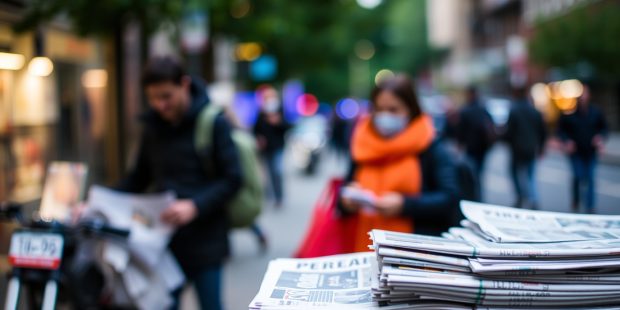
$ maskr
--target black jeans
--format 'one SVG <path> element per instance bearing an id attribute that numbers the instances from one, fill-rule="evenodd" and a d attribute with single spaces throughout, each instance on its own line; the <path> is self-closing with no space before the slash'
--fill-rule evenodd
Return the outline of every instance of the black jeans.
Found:
<path id="1" fill-rule="evenodd" d="M 267 153 L 263 155 L 267 168 L 269 176 L 271 183 L 271 187 L 274 197 L 276 204 L 282 204 L 283 200 L 284 193 L 283 186 L 283 160 L 284 150 L 276 150 Z"/>
<path id="2" fill-rule="evenodd" d="M 570 161 L 573 174 L 572 191 L 573 205 L 579 205 L 582 189 L 582 185 L 585 185 L 585 206 L 587 211 L 592 212 L 595 206 L 595 181 L 594 176 L 596 164 L 596 157 L 587 158 L 583 158 L 579 156 L 571 156 Z"/>
<path id="3" fill-rule="evenodd" d="M 190 283 L 194 285 L 199 301 L 200 309 L 205 310 L 222 310 L 221 292 L 222 288 L 222 265 L 216 265 L 203 269 L 202 271 L 196 272 L 186 275 L 188 283 Z M 182 287 L 173 292 L 174 303 L 170 310 L 176 310 L 180 308 L 180 298 L 184 287 Z"/>
<path id="4" fill-rule="evenodd" d="M 483 187 L 484 181 L 483 174 L 485 163 L 486 157 L 486 153 L 467 153 L 466 156 L 467 160 L 473 165 L 475 174 L 476 174 L 476 178 L 478 183 L 477 190 L 478 191 L 477 196 L 482 202 L 483 198 Z"/>
<path id="5" fill-rule="evenodd" d="M 535 176 L 535 160 L 533 159 L 529 160 L 513 158 L 511 162 L 511 175 L 517 199 L 517 207 L 522 207 L 524 202 L 536 206 L 538 203 L 538 199 Z"/>

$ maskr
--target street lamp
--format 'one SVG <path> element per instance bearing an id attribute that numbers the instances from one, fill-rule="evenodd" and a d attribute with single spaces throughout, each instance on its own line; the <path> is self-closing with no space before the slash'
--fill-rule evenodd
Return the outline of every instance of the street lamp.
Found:
<path id="1" fill-rule="evenodd" d="M 0 52 L 0 70 L 18 70 L 22 68 L 24 64 L 24 56 L 20 54 L 19 54 Z"/>
<path id="2" fill-rule="evenodd" d="M 40 57 L 35 57 L 29 62 L 28 69 L 28 73 L 34 76 L 44 77 L 49 76 L 52 72 L 54 67 L 52 61 L 48 57 L 38 56 Z"/>
<path id="3" fill-rule="evenodd" d="M 53 63 L 50 58 L 44 56 L 44 38 L 42 30 L 37 30 L 34 35 L 34 41 L 35 57 L 31 59 L 28 65 L 28 73 L 33 76 L 44 77 L 49 76 L 53 71 L 54 67 Z"/>

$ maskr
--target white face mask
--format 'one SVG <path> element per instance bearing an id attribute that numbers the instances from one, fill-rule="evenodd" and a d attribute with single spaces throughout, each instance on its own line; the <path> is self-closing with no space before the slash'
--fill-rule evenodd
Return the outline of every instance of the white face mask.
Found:
<path id="1" fill-rule="evenodd" d="M 387 138 L 392 137 L 398 134 L 404 130 L 407 126 L 407 118 L 403 116 L 397 115 L 387 112 L 377 112 L 373 118 L 373 123 L 375 128 L 380 135 Z"/>
<path id="2" fill-rule="evenodd" d="M 263 111 L 267 113 L 275 113 L 279 111 L 280 107 L 280 101 L 276 98 L 269 98 L 268 100 L 267 98 L 263 106 Z"/>

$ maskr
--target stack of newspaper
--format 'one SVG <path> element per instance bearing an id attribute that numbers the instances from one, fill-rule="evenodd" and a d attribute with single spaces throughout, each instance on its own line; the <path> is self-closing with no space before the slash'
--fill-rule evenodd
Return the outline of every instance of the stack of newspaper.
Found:
<path id="1" fill-rule="evenodd" d="M 460 208 L 467 219 L 462 222 L 463 227 L 453 228 L 442 237 L 434 237 L 377 230 L 371 231 L 372 247 L 377 254 L 379 274 L 372 289 L 374 300 L 386 305 L 436 303 L 428 309 L 454 308 L 477 309 L 491 308 L 590 309 L 617 309 L 620 304 L 620 216 L 580 215 L 515 209 L 463 201 Z"/>

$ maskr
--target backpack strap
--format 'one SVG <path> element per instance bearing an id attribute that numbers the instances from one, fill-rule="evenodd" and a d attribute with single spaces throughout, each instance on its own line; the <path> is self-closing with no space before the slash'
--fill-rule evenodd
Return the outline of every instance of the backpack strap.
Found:
<path id="1" fill-rule="evenodd" d="M 195 127 L 194 140 L 194 145 L 198 155 L 203 161 L 206 170 L 210 175 L 214 174 L 215 170 L 210 154 L 212 154 L 212 149 L 214 134 L 215 121 L 218 115 L 222 114 L 223 108 L 213 103 L 210 103 L 203 107 L 198 116 Z"/>

